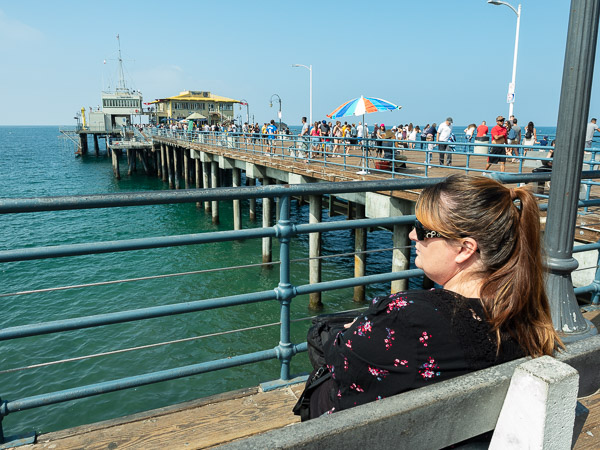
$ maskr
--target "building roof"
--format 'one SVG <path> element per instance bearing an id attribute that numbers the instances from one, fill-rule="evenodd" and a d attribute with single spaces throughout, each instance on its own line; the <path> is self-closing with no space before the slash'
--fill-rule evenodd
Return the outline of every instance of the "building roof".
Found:
<path id="1" fill-rule="evenodd" d="M 213 94 L 209 92 L 203 91 L 183 91 L 179 95 L 171 97 L 161 99 L 157 99 L 148 103 L 157 103 L 169 101 L 194 101 L 217 102 L 223 102 L 240 103 L 240 101 L 233 99 Z"/>

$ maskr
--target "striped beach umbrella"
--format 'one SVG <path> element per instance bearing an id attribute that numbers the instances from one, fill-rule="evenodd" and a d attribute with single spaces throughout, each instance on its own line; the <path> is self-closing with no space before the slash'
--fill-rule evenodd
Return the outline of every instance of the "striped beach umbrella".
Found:
<path id="1" fill-rule="evenodd" d="M 331 113 L 326 116 L 333 119 L 348 116 L 357 116 L 380 111 L 392 111 L 401 109 L 401 107 L 383 99 L 362 96 L 346 102 L 338 107 Z"/>

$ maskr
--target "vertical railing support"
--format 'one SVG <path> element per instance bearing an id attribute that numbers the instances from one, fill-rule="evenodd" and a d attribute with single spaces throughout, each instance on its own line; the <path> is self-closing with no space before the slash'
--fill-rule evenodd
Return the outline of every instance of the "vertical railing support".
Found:
<path id="1" fill-rule="evenodd" d="M 281 373 L 280 377 L 283 381 L 290 379 L 290 363 L 294 353 L 294 349 L 291 343 L 290 332 L 290 306 L 292 298 L 296 295 L 295 289 L 290 282 L 290 241 L 294 234 L 294 228 L 290 220 L 290 196 L 281 196 L 278 201 L 279 211 L 279 219 L 275 227 L 276 231 L 276 235 L 280 243 L 280 280 L 278 286 L 275 290 L 280 304 L 280 319 L 281 323 L 280 334 L 280 340 L 278 348 L 278 357 L 281 362 Z"/>
<path id="2" fill-rule="evenodd" d="M 588 117 L 598 30 L 600 3 L 596 0 L 572 0 L 571 4 L 560 100 L 553 170 L 551 177 L 552 188 L 550 192 L 545 237 L 545 242 L 549 272 L 546 284 L 550 302 L 554 328 L 561 332 L 567 342 L 584 338 L 597 333 L 597 329 L 584 319 L 578 306 L 572 285 L 571 272 L 578 267 L 577 261 L 572 257 L 580 182 L 584 152 L 584 140 Z"/>

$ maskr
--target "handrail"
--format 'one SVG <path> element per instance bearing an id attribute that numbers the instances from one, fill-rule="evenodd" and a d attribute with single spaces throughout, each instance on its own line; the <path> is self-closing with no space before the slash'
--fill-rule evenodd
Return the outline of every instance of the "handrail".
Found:
<path id="1" fill-rule="evenodd" d="M 289 214 L 291 197 L 299 195 L 317 195 L 364 192 L 386 192 L 398 190 L 417 190 L 436 183 L 441 179 L 413 179 L 370 180 L 365 182 L 321 183 L 297 185 L 280 185 L 245 188 L 218 188 L 207 190 L 190 190 L 34 198 L 0 199 L 0 214 L 18 214 L 35 212 L 66 211 L 77 209 L 116 208 L 163 204 L 195 203 L 201 201 L 265 198 L 278 198 L 279 220 L 273 227 L 211 232 L 174 236 L 151 237 L 114 241 L 12 249 L 0 251 L 0 262 L 18 261 L 136 250 L 269 237 L 279 238 L 280 254 L 280 276 L 278 285 L 268 290 L 188 302 L 111 312 L 95 315 L 8 327 L 0 330 L 0 341 L 96 327 L 189 313 L 217 308 L 275 300 L 279 302 L 281 322 L 279 343 L 272 348 L 235 356 L 230 355 L 211 361 L 147 373 L 18 399 L 0 400 L 0 438 L 3 418 L 10 413 L 148 384 L 270 359 L 278 359 L 281 365 L 280 380 L 290 380 L 290 361 L 297 353 L 306 351 L 306 343 L 293 344 L 290 337 L 290 305 L 295 296 L 422 276 L 422 271 L 418 269 L 339 279 L 317 283 L 293 285 L 290 280 L 291 271 L 289 246 L 291 241 L 304 234 L 337 230 L 400 225 L 409 225 L 414 219 L 414 215 L 360 219 L 315 224 L 292 223 Z M 501 182 L 512 183 L 548 179 L 546 174 L 494 174 Z M 586 173 L 591 178 L 600 178 L 600 170 Z M 599 292 L 597 283 L 586 292 Z M 584 249 L 600 248 L 600 244 L 593 244 Z"/>

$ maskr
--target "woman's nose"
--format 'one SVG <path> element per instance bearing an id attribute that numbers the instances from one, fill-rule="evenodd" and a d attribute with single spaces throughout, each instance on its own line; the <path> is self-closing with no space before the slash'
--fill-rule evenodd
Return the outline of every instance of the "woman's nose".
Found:
<path id="1" fill-rule="evenodd" d="M 415 228 L 413 227 L 411 231 L 408 236 L 410 240 L 415 241 L 415 242 L 418 241 Z"/>

